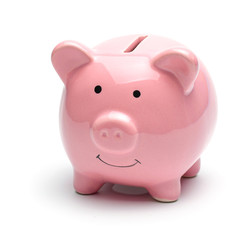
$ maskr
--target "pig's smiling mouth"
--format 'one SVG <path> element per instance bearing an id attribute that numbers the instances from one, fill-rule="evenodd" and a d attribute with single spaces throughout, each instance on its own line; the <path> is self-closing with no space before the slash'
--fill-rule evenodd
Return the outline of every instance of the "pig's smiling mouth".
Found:
<path id="1" fill-rule="evenodd" d="M 140 164 L 142 163 L 136 159 L 135 158 L 135 163 L 134 163 L 130 165 L 116 165 L 110 164 L 104 161 L 100 158 L 100 154 L 99 154 L 95 157 L 97 158 L 102 162 L 107 165 L 114 167 L 118 167 L 123 168 L 132 167 L 139 163 Z"/>

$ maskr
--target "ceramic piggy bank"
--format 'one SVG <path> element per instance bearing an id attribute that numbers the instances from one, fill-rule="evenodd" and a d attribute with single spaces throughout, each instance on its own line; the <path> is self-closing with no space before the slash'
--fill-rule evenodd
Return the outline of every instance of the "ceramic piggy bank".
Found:
<path id="1" fill-rule="evenodd" d="M 215 125 L 217 108 L 214 88 L 209 75 L 202 63 L 192 52 L 182 45 L 172 40 L 156 36 L 131 35 L 106 41 L 91 49 L 74 41 L 65 41 L 56 46 L 52 54 L 52 64 L 65 85 L 62 98 L 60 116 L 62 137 L 66 151 L 72 163 L 74 171 L 74 187 L 77 192 L 83 194 L 92 194 L 98 191 L 104 183 L 108 182 L 118 184 L 143 187 L 147 189 L 151 196 L 158 201 L 168 202 L 177 200 L 180 194 L 180 181 L 182 176 L 193 177 L 198 173 L 200 166 L 200 155 L 208 143 Z"/>

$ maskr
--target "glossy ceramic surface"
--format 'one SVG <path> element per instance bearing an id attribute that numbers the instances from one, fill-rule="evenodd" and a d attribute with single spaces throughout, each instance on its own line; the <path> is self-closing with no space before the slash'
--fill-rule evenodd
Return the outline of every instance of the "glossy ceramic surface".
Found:
<path id="1" fill-rule="evenodd" d="M 83 194 L 95 193 L 106 182 L 145 187 L 154 199 L 165 202 L 177 200 L 180 194 L 180 180 L 182 176 L 191 177 L 198 173 L 200 166 L 200 156 L 203 150 L 208 143 L 215 125 L 217 109 L 215 92 L 210 78 L 203 64 L 192 52 L 182 45 L 172 40 L 156 36 L 149 36 L 131 35 L 110 40 L 90 49 L 76 42 L 68 41 L 59 44 L 52 53 L 52 63 L 65 85 L 61 103 L 61 132 L 65 148 L 74 168 L 74 186 L 76 191 Z"/>

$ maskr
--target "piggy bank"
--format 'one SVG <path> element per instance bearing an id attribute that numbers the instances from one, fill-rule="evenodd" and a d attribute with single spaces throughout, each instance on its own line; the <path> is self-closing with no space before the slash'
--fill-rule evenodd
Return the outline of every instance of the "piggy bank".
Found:
<path id="1" fill-rule="evenodd" d="M 61 102 L 60 115 L 61 134 L 65 148 L 74 170 L 74 189 L 81 194 L 95 194 L 105 182 L 124 185 L 144 187 L 154 199 L 163 202 L 170 202 L 179 199 L 181 189 L 180 185 L 181 177 L 193 177 L 198 173 L 200 166 L 200 155 L 208 143 L 215 125 L 217 108 L 215 91 L 209 75 L 203 64 L 191 51 L 181 44 L 173 40 L 157 36 L 130 35 L 106 41 L 91 49 L 79 43 L 72 41 L 66 41 L 57 45 L 52 53 L 52 64 L 65 85 Z"/>

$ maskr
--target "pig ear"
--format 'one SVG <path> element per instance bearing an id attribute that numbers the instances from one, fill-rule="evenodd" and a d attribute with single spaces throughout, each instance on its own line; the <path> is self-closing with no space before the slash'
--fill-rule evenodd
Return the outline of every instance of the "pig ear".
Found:
<path id="1" fill-rule="evenodd" d="M 54 49 L 51 57 L 53 66 L 64 83 L 66 84 L 69 74 L 74 70 L 82 66 L 87 64 L 92 61 L 93 58 L 91 56 L 93 55 L 89 49 L 78 43 L 73 41 L 66 41 L 57 45 Z"/>
<path id="2" fill-rule="evenodd" d="M 185 95 L 189 95 L 192 90 L 194 86 L 194 83 L 197 77 L 199 69 L 199 65 L 197 57 L 190 51 L 186 49 L 180 48 L 174 48 L 165 51 L 161 53 L 154 57 L 152 61 L 154 66 L 161 70 L 168 72 L 169 72 L 175 76 L 179 82 L 183 89 Z"/>

